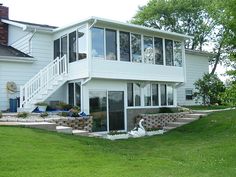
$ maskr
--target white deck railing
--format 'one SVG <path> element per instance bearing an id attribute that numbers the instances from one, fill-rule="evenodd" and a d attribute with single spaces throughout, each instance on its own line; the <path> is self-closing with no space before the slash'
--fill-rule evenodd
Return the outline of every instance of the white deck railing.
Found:
<path id="1" fill-rule="evenodd" d="M 53 81 L 54 81 L 58 78 L 68 73 L 66 56 L 65 54 L 62 58 L 57 57 L 56 59 L 51 62 L 32 78 L 23 86 L 21 86 L 20 91 L 20 105 L 21 109 L 25 105 L 33 100 L 37 95 L 37 94 L 47 90 L 50 86 L 52 86 Z"/>

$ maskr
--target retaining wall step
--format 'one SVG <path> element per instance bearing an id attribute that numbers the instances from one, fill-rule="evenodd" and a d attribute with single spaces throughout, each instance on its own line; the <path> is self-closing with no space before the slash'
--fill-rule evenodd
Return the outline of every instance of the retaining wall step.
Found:
<path id="1" fill-rule="evenodd" d="M 169 131 L 176 128 L 174 125 L 174 127 L 172 126 L 167 126 L 163 127 L 164 132 L 165 131 Z"/>
<path id="2" fill-rule="evenodd" d="M 19 122 L 19 125 L 25 126 L 26 127 L 35 128 L 51 131 L 56 131 L 56 125 L 55 123 L 43 122 Z"/>
<path id="3" fill-rule="evenodd" d="M 177 127 L 187 124 L 189 122 L 171 122 L 166 125 L 172 127 Z"/>
<path id="4" fill-rule="evenodd" d="M 199 119 L 197 118 L 193 118 L 185 117 L 183 118 L 178 118 L 177 121 L 180 122 L 191 122 Z"/>
<path id="5" fill-rule="evenodd" d="M 71 127 L 61 126 L 56 126 L 56 131 L 60 133 L 72 134 L 72 128 Z"/>
<path id="6" fill-rule="evenodd" d="M 202 116 L 206 116 L 206 114 L 192 113 L 194 114 L 186 114 L 185 117 L 194 118 L 198 118 Z"/>

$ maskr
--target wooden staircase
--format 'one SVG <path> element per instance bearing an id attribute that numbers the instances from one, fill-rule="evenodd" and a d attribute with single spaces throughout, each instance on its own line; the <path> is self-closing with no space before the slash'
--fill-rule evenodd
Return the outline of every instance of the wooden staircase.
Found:
<path id="1" fill-rule="evenodd" d="M 188 113 L 190 114 L 186 114 L 184 118 L 178 118 L 176 121 L 167 123 L 165 127 L 162 128 L 166 131 L 169 131 L 178 127 L 182 126 L 186 124 L 188 124 L 199 119 L 199 118 L 207 115 L 208 114 L 200 113 Z"/>

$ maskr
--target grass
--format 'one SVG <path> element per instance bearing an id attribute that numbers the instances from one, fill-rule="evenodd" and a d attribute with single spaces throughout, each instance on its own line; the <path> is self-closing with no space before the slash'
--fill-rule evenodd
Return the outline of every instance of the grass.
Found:
<path id="1" fill-rule="evenodd" d="M 194 110 L 216 110 L 230 108 L 229 106 L 221 105 L 211 105 L 207 106 L 201 105 L 195 105 L 193 106 L 184 106 L 184 107 Z"/>
<path id="2" fill-rule="evenodd" d="M 146 137 L 137 139 L 132 139 L 116 141 L 60 134 L 33 129 L 14 127 L 0 127 L 0 176 L 3 177 L 89 177 L 155 177 L 193 177 L 212 177 L 223 176 L 232 177 L 236 176 L 236 110 L 214 113 L 197 121 L 179 128 L 161 136 Z"/>

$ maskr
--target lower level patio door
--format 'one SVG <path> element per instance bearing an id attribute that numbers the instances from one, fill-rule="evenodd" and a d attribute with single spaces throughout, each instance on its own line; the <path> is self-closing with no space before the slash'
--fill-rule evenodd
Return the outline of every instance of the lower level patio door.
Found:
<path id="1" fill-rule="evenodd" d="M 107 91 L 109 92 L 103 91 L 90 91 L 89 96 L 90 113 L 93 117 L 93 131 L 97 132 L 101 131 L 125 130 L 124 123 L 124 92 L 122 91 Z"/>

